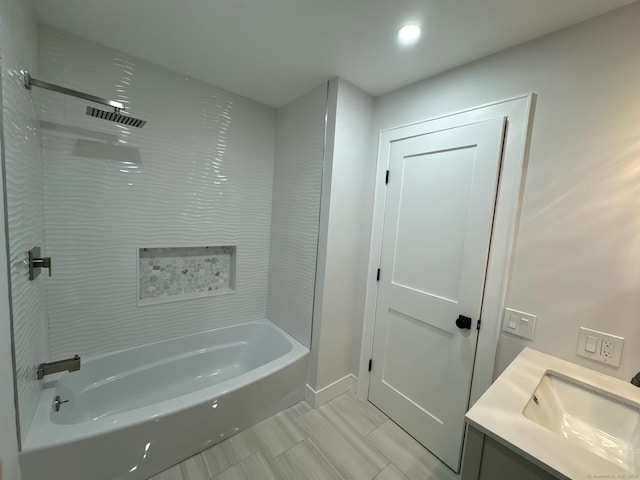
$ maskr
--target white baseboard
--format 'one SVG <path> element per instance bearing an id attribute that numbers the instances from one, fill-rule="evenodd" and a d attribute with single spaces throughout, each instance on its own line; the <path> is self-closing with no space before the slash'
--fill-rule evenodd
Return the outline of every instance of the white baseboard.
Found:
<path id="1" fill-rule="evenodd" d="M 355 392 L 357 384 L 357 378 L 353 374 L 349 374 L 316 391 L 307 383 L 305 390 L 305 400 L 312 408 L 316 408 L 349 391 Z"/>

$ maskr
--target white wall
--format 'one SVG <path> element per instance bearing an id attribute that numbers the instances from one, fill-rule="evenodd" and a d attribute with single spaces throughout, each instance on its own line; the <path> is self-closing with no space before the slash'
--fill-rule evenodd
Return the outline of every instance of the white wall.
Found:
<path id="1" fill-rule="evenodd" d="M 44 247 L 41 140 L 38 110 L 39 93 L 24 89 L 20 69 L 26 69 L 38 74 L 38 37 L 37 26 L 28 3 L 20 0 L 2 0 L 0 4 L 0 53 L 2 65 L 3 113 L 5 146 L 6 188 L 9 231 L 9 265 L 12 289 L 17 386 L 22 437 L 26 435 L 39 397 L 40 386 L 35 377 L 37 366 L 47 359 L 45 297 L 45 280 L 42 276 L 34 281 L 28 281 L 27 251 L 36 246 Z"/>
<path id="2" fill-rule="evenodd" d="M 324 84 L 278 110 L 273 199 L 268 301 L 268 317 L 300 342 L 309 347 L 311 343 L 311 333 L 318 238 L 318 226 L 322 180 L 325 131 L 325 119 L 328 85 Z"/>
<path id="3" fill-rule="evenodd" d="M 640 63 L 636 60 L 640 46 L 640 2 L 627 7 L 511 49 L 381 97 L 376 100 L 374 127 L 375 136 L 382 129 L 410 123 L 524 93 L 534 92 L 538 95 L 533 128 L 530 155 L 516 247 L 506 306 L 538 315 L 535 341 L 529 342 L 505 334 L 500 341 L 497 366 L 498 374 L 526 345 L 626 380 L 640 368 L 637 347 L 640 343 L 640 270 L 636 265 L 640 257 Z M 626 340 L 621 368 L 615 369 L 575 356 L 578 329 L 581 325 L 623 336 Z"/>
<path id="4" fill-rule="evenodd" d="M 53 277 L 47 281 L 51 357 L 56 358 L 75 354 L 95 354 L 254 319 L 266 317 L 275 136 L 275 110 L 271 108 L 91 42 L 42 25 L 40 32 L 41 77 L 47 81 L 124 102 L 132 115 L 149 121 L 143 129 L 130 128 L 85 116 L 85 101 L 50 92 L 42 92 L 43 144 L 47 255 L 53 257 Z M 136 249 L 140 247 L 210 246 L 215 245 L 238 245 L 235 294 L 136 308 Z"/>
<path id="5" fill-rule="evenodd" d="M 329 121 L 323 190 L 323 202 L 314 319 L 311 370 L 309 385 L 317 391 L 350 374 L 357 372 L 361 334 L 361 319 L 363 315 L 366 267 L 367 261 L 368 229 L 366 210 L 368 170 L 371 166 L 368 155 L 373 109 L 373 98 L 344 80 L 336 79 L 331 82 L 329 106 Z"/>

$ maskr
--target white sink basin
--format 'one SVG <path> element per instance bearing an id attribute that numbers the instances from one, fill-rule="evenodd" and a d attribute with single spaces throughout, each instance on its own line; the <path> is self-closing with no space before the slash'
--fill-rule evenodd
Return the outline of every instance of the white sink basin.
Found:
<path id="1" fill-rule="evenodd" d="M 627 382 L 526 347 L 465 415 L 471 426 L 558 478 L 566 480 L 605 478 L 627 479 L 640 477 L 640 389 Z"/>
<path id="2" fill-rule="evenodd" d="M 631 473 L 640 473 L 640 410 L 637 405 L 589 385 L 582 383 L 556 372 L 548 371 L 541 380 L 523 411 L 524 416 L 540 425 Z"/>

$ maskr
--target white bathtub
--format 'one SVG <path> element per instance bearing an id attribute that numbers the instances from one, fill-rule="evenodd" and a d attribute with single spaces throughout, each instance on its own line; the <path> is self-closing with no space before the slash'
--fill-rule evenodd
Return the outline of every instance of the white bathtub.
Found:
<path id="1" fill-rule="evenodd" d="M 132 480 L 145 479 L 301 400 L 307 373 L 308 350 L 267 319 L 155 343 L 83 360 L 81 371 L 48 377 L 20 457 L 22 480 Z M 58 413 L 52 405 L 56 395 L 70 402 L 62 404 Z"/>

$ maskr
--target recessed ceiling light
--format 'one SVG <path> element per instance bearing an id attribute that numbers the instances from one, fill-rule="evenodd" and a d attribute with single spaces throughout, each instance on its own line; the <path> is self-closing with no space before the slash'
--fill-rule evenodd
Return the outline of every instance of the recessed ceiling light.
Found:
<path id="1" fill-rule="evenodd" d="M 416 24 L 406 24 L 399 29 L 398 34 L 398 42 L 402 45 L 408 46 L 413 44 L 417 42 L 421 35 L 421 27 Z"/>

